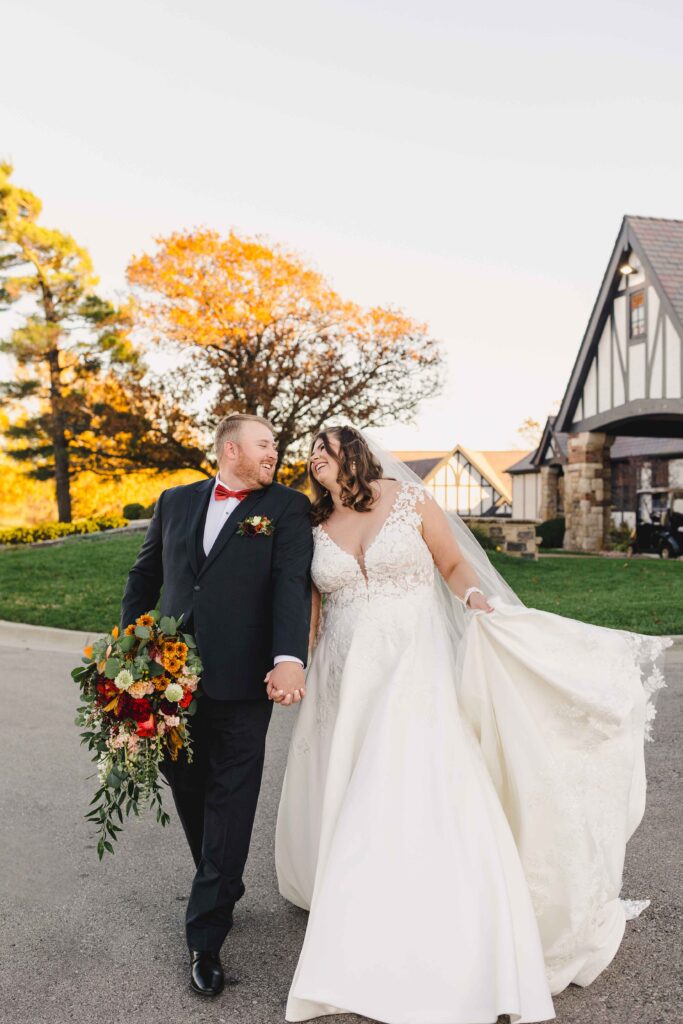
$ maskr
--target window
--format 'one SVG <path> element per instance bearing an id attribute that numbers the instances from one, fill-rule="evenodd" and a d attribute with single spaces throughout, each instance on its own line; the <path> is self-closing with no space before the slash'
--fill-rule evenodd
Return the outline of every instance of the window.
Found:
<path id="1" fill-rule="evenodd" d="M 645 290 L 641 290 L 630 294 L 630 335 L 631 339 L 642 338 L 646 334 L 645 323 Z"/>
<path id="2" fill-rule="evenodd" d="M 501 496 L 478 471 L 459 452 L 439 470 L 430 482 L 429 486 L 435 498 L 444 510 L 457 513 L 462 516 L 489 516 L 507 513 L 495 504 Z"/>

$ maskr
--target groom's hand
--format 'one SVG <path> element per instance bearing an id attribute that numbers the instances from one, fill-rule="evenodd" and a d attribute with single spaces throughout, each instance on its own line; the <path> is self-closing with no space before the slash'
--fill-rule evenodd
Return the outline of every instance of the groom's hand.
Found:
<path id="1" fill-rule="evenodd" d="M 299 702 L 305 695 L 305 684 L 303 667 L 297 662 L 284 661 L 278 663 L 265 677 L 268 697 L 277 703 L 287 705 Z"/>

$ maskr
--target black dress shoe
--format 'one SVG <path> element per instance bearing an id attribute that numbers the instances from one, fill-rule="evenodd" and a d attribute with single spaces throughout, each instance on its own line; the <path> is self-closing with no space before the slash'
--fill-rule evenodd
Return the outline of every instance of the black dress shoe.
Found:
<path id="1" fill-rule="evenodd" d="M 191 964 L 191 987 L 197 993 L 203 996 L 213 997 L 219 995 L 224 986 L 225 980 L 223 971 L 218 954 L 210 951 L 202 951 L 190 950 Z"/>

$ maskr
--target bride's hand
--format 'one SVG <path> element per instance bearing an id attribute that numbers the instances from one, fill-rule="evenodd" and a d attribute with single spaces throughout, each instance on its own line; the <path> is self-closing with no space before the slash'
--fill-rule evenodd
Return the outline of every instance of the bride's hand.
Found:
<path id="1" fill-rule="evenodd" d="M 281 662 L 268 672 L 264 679 L 267 689 L 267 696 L 276 703 L 288 706 L 294 703 L 299 703 L 305 695 L 304 675 L 302 666 L 288 662 Z"/>
<path id="2" fill-rule="evenodd" d="M 494 609 L 488 602 L 485 596 L 478 592 L 474 592 L 469 597 L 467 606 L 469 609 L 490 612 L 494 611 Z"/>

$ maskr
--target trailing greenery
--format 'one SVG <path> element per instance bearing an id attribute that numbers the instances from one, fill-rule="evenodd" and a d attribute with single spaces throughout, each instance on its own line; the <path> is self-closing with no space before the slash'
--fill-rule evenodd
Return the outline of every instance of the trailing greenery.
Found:
<path id="1" fill-rule="evenodd" d="M 121 635 L 118 627 L 85 648 L 83 662 L 70 673 L 80 689 L 81 702 L 75 720 L 81 730 L 81 742 L 87 745 L 96 765 L 100 783 L 85 818 L 97 827 L 97 853 L 101 860 L 105 851 L 112 853 L 123 822 L 123 813 L 138 815 L 146 805 L 155 811 L 157 820 L 163 827 L 171 820 L 163 808 L 160 780 L 160 766 L 166 755 L 174 762 L 183 749 L 188 762 L 192 762 L 192 746 L 188 720 L 196 710 L 197 687 L 202 669 L 193 635 L 180 632 L 180 619 L 164 616 L 153 610 L 138 617 Z"/>
<path id="2" fill-rule="evenodd" d="M 565 530 L 565 521 L 564 516 L 544 521 L 536 526 L 536 535 L 541 537 L 541 548 L 560 548 L 562 547 Z"/>
<path id="3" fill-rule="evenodd" d="M 26 544 L 80 534 L 90 534 L 126 526 L 129 521 L 125 518 L 114 515 L 110 515 L 77 520 L 68 523 L 62 522 L 50 522 L 28 527 L 19 527 L 0 529 L 0 544 L 9 545 L 19 545 Z"/>

